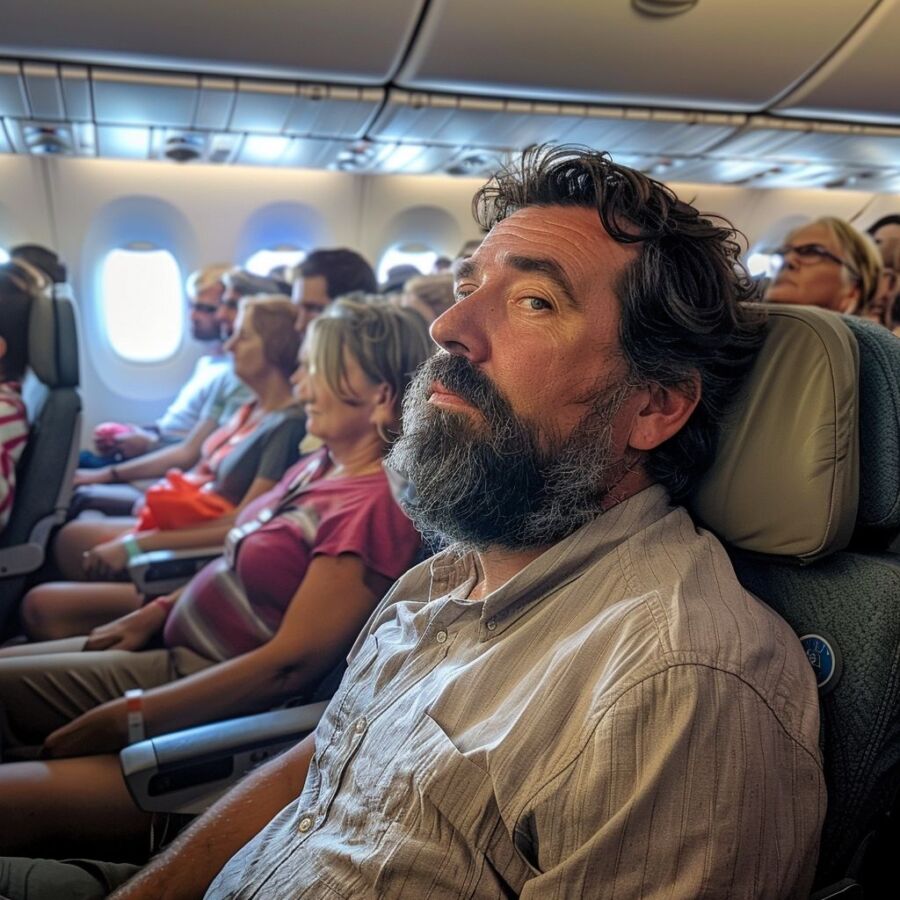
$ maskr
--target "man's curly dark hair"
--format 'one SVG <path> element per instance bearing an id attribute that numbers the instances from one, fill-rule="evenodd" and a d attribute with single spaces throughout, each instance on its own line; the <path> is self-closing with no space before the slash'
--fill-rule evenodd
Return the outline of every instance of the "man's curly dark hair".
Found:
<path id="1" fill-rule="evenodd" d="M 608 155 L 582 146 L 533 146 L 499 172 L 474 196 L 473 211 L 477 221 L 485 230 L 526 206 L 572 206 L 596 210 L 604 229 L 616 242 L 639 245 L 639 253 L 620 275 L 614 288 L 621 304 L 620 343 L 632 377 L 639 383 L 693 390 L 698 374 L 701 394 L 695 413 L 677 434 L 649 453 L 644 468 L 679 501 L 689 495 L 714 458 L 720 424 L 729 400 L 733 398 L 753 362 L 764 337 L 764 316 L 743 302 L 753 298 L 755 286 L 740 263 L 739 233 L 725 219 L 700 214 L 695 207 L 677 198 L 668 187 L 631 168 L 615 164 Z"/>

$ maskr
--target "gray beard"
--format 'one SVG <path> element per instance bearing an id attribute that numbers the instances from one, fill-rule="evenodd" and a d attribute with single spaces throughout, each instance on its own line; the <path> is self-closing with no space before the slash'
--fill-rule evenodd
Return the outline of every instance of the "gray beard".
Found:
<path id="1" fill-rule="evenodd" d="M 542 428 L 517 416 L 492 384 L 462 357 L 439 353 L 425 364 L 408 389 L 403 406 L 403 432 L 390 451 L 386 464 L 411 482 L 413 488 L 402 502 L 413 523 L 428 538 L 479 550 L 492 547 L 516 550 L 552 545 L 597 517 L 611 489 L 627 471 L 627 463 L 614 455 L 612 424 L 633 386 L 626 381 L 598 388 L 585 416 L 567 439 L 544 438 Z M 442 410 L 427 402 L 429 387 L 437 379 L 481 412 L 485 421 L 474 421 L 469 413 Z"/>

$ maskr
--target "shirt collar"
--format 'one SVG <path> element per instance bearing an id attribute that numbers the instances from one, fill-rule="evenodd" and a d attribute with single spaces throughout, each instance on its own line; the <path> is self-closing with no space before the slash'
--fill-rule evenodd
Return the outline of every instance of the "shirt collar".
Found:
<path id="1" fill-rule="evenodd" d="M 615 550 L 618 546 L 668 513 L 671 507 L 667 491 L 660 485 L 652 485 L 600 515 L 545 551 L 482 601 L 481 619 L 483 623 L 491 622 L 490 637 L 499 634 L 532 605 L 550 595 L 580 576 L 588 567 Z M 449 593 L 467 595 L 474 585 L 478 572 L 474 551 L 460 552 L 452 548 L 437 555 L 432 561 L 430 569 L 431 581 L 430 600 Z"/>

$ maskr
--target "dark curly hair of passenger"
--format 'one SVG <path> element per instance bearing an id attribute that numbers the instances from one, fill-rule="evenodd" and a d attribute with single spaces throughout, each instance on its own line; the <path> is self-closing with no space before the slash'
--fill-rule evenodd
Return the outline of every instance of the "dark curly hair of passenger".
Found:
<path id="1" fill-rule="evenodd" d="M 477 222 L 487 230 L 521 208 L 540 206 L 571 206 L 595 209 L 606 232 L 618 243 L 640 245 L 640 252 L 620 275 L 614 288 L 621 304 L 620 342 L 632 377 L 638 384 L 655 384 L 694 392 L 698 374 L 701 396 L 693 415 L 677 434 L 649 453 L 644 468 L 679 502 L 691 493 L 715 456 L 720 425 L 728 405 L 751 367 L 764 338 L 764 313 L 744 303 L 754 297 L 754 285 L 739 261 L 741 235 L 725 219 L 700 214 L 695 207 L 679 199 L 668 187 L 631 168 L 615 164 L 608 154 L 577 146 L 537 146 L 527 150 L 497 174 L 475 195 L 472 208 Z"/>

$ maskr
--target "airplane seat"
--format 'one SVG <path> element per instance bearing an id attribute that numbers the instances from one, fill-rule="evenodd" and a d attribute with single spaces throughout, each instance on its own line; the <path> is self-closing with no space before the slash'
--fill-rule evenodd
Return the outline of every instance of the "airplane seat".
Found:
<path id="1" fill-rule="evenodd" d="M 79 369 L 76 324 L 73 302 L 67 285 L 57 284 L 35 292 L 29 320 L 28 353 L 29 372 L 23 387 L 23 399 L 28 410 L 30 434 L 18 467 L 15 504 L 9 521 L 0 538 L 0 640 L 8 637 L 16 631 L 18 605 L 30 578 L 43 565 L 51 532 L 65 520 L 78 453 L 81 424 L 81 400 L 78 393 Z"/>
<path id="2" fill-rule="evenodd" d="M 816 898 L 860 896 L 879 864 L 875 835 L 883 831 L 900 787 L 900 558 L 880 552 L 900 526 L 900 343 L 887 330 L 811 308 L 769 305 L 769 333 L 746 390 L 722 436 L 716 461 L 691 502 L 695 516 L 725 541 L 741 583 L 781 614 L 798 634 L 817 677 L 822 724 L 821 741 L 828 798 L 815 881 Z"/>

